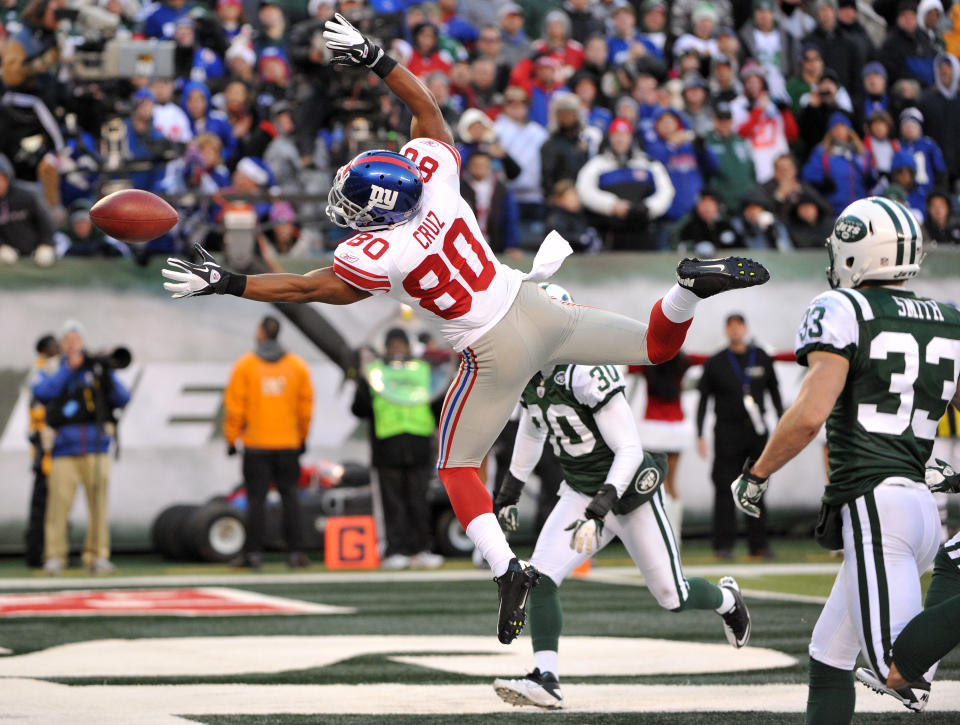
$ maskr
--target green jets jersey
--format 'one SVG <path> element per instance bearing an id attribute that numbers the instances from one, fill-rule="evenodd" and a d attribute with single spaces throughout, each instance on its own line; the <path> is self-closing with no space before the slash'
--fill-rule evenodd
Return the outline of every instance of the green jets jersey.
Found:
<path id="1" fill-rule="evenodd" d="M 537 373 L 524 390 L 520 400 L 538 429 L 545 430 L 568 486 L 591 497 L 604 485 L 615 455 L 603 439 L 594 415 L 615 396 L 624 393 L 624 380 L 619 370 L 614 365 L 567 365 L 556 367 L 546 378 Z M 643 460 L 626 491 L 614 507 L 614 513 L 626 513 L 650 499 L 662 482 L 666 472 L 666 458 L 645 452 Z"/>
<path id="2" fill-rule="evenodd" d="M 889 477 L 899 477 L 923 483 L 925 463 L 930 456 L 939 421 L 954 394 L 960 369 L 960 312 L 954 307 L 919 297 L 902 288 L 885 286 L 856 289 L 835 289 L 820 295 L 809 305 L 797 334 L 796 351 L 799 364 L 806 365 L 809 353 L 820 350 L 843 355 L 851 365 L 845 386 L 827 422 L 827 443 L 829 455 L 829 480 L 823 502 L 840 505 L 868 492 Z"/>

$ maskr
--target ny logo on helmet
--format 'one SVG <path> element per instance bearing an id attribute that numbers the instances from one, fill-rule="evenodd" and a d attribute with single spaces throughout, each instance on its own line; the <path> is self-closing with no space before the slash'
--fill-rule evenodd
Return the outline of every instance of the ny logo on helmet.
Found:
<path id="1" fill-rule="evenodd" d="M 394 190 L 392 191 L 376 185 L 372 185 L 369 200 L 371 207 L 377 207 L 388 210 L 393 210 L 398 198 L 398 191 Z"/>

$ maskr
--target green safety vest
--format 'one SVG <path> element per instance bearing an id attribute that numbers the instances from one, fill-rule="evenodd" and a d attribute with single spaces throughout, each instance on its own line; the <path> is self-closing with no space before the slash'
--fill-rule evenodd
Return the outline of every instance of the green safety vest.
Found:
<path id="1" fill-rule="evenodd" d="M 371 390 L 374 426 L 374 432 L 377 439 L 383 439 L 406 433 L 421 436 L 432 436 L 435 426 L 434 417 L 430 407 L 431 371 L 429 364 L 419 360 L 390 362 L 376 361 L 368 367 L 366 376 Z"/>

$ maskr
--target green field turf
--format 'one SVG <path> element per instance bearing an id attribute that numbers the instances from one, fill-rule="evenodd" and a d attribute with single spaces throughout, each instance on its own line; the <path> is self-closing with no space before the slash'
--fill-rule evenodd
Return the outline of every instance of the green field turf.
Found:
<path id="1" fill-rule="evenodd" d="M 222 566 L 171 566 L 153 557 L 118 557 L 122 573 L 142 575 L 171 570 L 177 574 L 207 574 L 211 584 L 292 599 L 355 608 L 354 614 L 277 616 L 192 617 L 146 616 L 12 618 L 0 621 L 0 646 L 14 656 L 87 640 L 189 637 L 379 635 L 477 635 L 494 639 L 497 588 L 485 579 L 380 582 L 367 580 L 299 581 L 294 576 L 277 582 L 258 582 L 255 576 L 238 583 L 217 583 L 215 575 L 236 572 Z M 820 572 L 738 576 L 743 589 L 785 593 L 784 599 L 747 599 L 754 619 L 751 646 L 774 649 L 795 657 L 797 664 L 779 669 L 700 674 L 603 675 L 560 676 L 565 684 L 598 685 L 805 685 L 807 676 L 807 644 L 821 604 L 791 600 L 788 595 L 827 596 L 834 577 Z M 646 589 L 624 578 L 624 584 L 572 579 L 561 587 L 565 635 L 650 638 L 726 645 L 717 616 L 708 612 L 673 613 L 660 609 Z M 397 651 L 351 657 L 322 667 L 234 675 L 49 677 L 45 680 L 80 689 L 84 686 L 191 685 L 348 685 L 392 683 L 407 685 L 489 685 L 492 678 L 390 660 Z M 217 725 L 304 725 L 308 723 L 395 725 L 467 725 L 545 722 L 596 724 L 641 723 L 680 725 L 803 723 L 802 715 L 793 713 L 733 712 L 664 713 L 660 714 L 542 712 L 519 708 L 503 713 L 404 716 L 401 711 L 394 715 L 190 715 L 190 720 Z M 868 725 L 907 722 L 941 725 L 960 722 L 960 713 L 903 713 L 857 715 L 853 723 Z M 779 546 L 780 561 L 836 563 L 829 555 L 802 542 Z M 951 653 L 941 664 L 938 680 L 960 680 L 960 652 Z M 685 546 L 684 560 L 691 563 L 715 564 L 706 546 Z M 18 561 L 0 561 L 1 578 L 30 576 Z M 597 572 L 627 563 L 622 551 L 611 550 L 602 557 Z M 524 636 L 510 648 L 529 654 L 530 640 Z M 123 588 L 124 575 L 97 582 Z M 279 560 L 268 566 L 274 574 L 287 571 Z M 445 569 L 467 568 L 467 562 L 450 562 Z M 57 581 L 65 589 L 72 588 L 69 577 Z M 515 678 L 523 671 L 501 673 Z M 491 702 L 499 703 L 490 688 Z"/>

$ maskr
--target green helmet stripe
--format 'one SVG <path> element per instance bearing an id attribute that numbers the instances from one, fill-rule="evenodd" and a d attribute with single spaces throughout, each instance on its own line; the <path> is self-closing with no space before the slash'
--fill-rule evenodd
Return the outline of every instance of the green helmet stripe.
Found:
<path id="1" fill-rule="evenodd" d="M 914 264 L 916 261 L 917 248 L 918 232 L 918 228 L 912 213 L 908 210 L 906 215 L 910 229 L 911 234 L 910 255 L 910 264 Z"/>
<path id="2" fill-rule="evenodd" d="M 904 261 L 904 245 L 905 237 L 903 228 L 893 208 L 884 200 L 878 197 L 873 197 L 871 200 L 883 208 L 890 217 L 894 225 L 895 230 L 897 234 L 897 250 L 896 265 L 902 265 Z"/>

